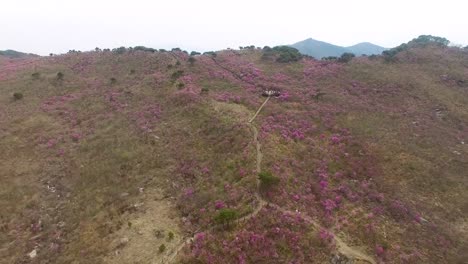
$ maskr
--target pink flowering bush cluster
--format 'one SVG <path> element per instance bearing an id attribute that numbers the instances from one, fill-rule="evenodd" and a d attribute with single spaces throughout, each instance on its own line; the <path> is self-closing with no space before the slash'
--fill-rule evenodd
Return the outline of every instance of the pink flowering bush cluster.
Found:
<path id="1" fill-rule="evenodd" d="M 284 263 L 287 261 L 290 263 L 310 263 L 310 261 L 319 262 L 328 259 L 327 255 L 334 247 L 334 240 L 332 235 L 325 230 L 317 231 L 299 215 L 284 214 L 273 208 L 266 207 L 260 212 L 258 216 L 248 221 L 234 233 L 224 232 L 221 230 L 216 230 L 212 232 L 204 232 L 196 235 L 193 242 L 187 250 L 183 263 L 191 263 L 196 261 L 206 263 L 219 263 L 223 262 L 232 263 Z"/>
<path id="2" fill-rule="evenodd" d="M 261 129 L 262 137 L 265 138 L 272 134 L 277 133 L 286 141 L 297 140 L 305 140 L 306 136 L 310 136 L 316 130 L 317 126 L 312 122 L 305 119 L 300 119 L 293 115 L 289 114 L 284 114 L 274 114 L 264 119 Z"/>
<path id="3" fill-rule="evenodd" d="M 18 73 L 24 72 L 24 71 L 33 69 L 33 67 L 41 64 L 40 60 L 34 59 L 8 59 L 4 58 L 6 59 L 1 60 L 0 67 L 0 81 L 4 81 L 16 77 Z"/>
<path id="4" fill-rule="evenodd" d="M 237 103 L 237 104 L 241 103 L 241 97 L 237 95 L 232 94 L 227 92 L 222 92 L 224 93 L 220 93 L 215 96 L 216 100 L 223 102 L 232 103 Z"/>
<path id="5" fill-rule="evenodd" d="M 132 113 L 133 119 L 139 129 L 146 133 L 148 133 L 152 132 L 155 127 L 158 123 L 159 120 L 161 116 L 161 106 L 156 104 L 150 104 L 145 106 L 144 106 L 140 109 L 142 110 L 137 110 L 136 112 Z"/>

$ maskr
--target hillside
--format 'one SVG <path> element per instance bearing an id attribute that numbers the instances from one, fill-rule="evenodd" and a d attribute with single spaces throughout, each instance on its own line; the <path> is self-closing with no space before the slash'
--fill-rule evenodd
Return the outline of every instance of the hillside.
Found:
<path id="1" fill-rule="evenodd" d="M 289 46 L 296 48 L 303 54 L 311 56 L 317 59 L 320 59 L 324 57 L 340 57 L 343 53 L 348 52 L 354 53 L 356 55 L 377 55 L 382 53 L 386 48 L 381 47 L 371 43 L 366 42 L 347 47 L 338 46 L 326 42 L 315 40 L 310 38 L 291 45 Z"/>
<path id="2" fill-rule="evenodd" d="M 13 50 L 7 50 L 1 51 L 0 49 L 0 56 L 3 56 L 7 58 L 12 58 L 14 59 L 19 58 L 36 57 L 38 56 L 34 54 L 31 54 L 20 52 Z"/>
<path id="3" fill-rule="evenodd" d="M 22 60 L 0 61 L 0 229 L 0 263 L 346 263 L 349 259 L 357 263 L 461 263 L 468 258 L 466 250 L 468 238 L 467 220 L 468 120 L 468 53 L 460 49 L 431 45 L 415 45 L 385 57 L 360 57 L 344 63 L 303 58 L 296 62 L 281 63 L 257 49 L 229 50 L 191 57 L 182 51 L 152 52 L 133 50 L 86 52 Z M 281 91 L 280 97 L 261 97 L 264 88 Z"/>

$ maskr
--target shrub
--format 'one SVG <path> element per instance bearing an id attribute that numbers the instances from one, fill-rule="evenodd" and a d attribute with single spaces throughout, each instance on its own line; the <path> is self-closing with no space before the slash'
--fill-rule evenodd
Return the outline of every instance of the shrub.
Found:
<path id="1" fill-rule="evenodd" d="M 274 47 L 273 49 L 274 51 L 278 51 L 281 53 L 280 54 L 276 61 L 279 62 L 283 63 L 290 62 L 294 62 L 299 60 L 302 58 L 302 54 L 296 49 L 291 47 L 283 46 L 279 47 Z"/>
<path id="2" fill-rule="evenodd" d="M 40 73 L 39 72 L 35 72 L 31 75 L 33 78 L 34 79 L 39 79 L 40 75 Z"/>
<path id="3" fill-rule="evenodd" d="M 118 54 L 122 54 L 126 52 L 127 50 L 126 48 L 122 46 L 123 47 L 115 48 L 111 51 L 115 53 Z"/>
<path id="4" fill-rule="evenodd" d="M 320 91 L 322 90 L 318 89 L 317 89 L 316 93 L 313 95 L 312 96 L 316 101 L 320 100 L 322 97 L 326 95 L 326 93 Z"/>
<path id="5" fill-rule="evenodd" d="M 347 63 L 352 60 L 355 56 L 355 54 L 346 52 L 342 54 L 338 60 L 338 62 Z"/>
<path id="6" fill-rule="evenodd" d="M 420 35 L 419 37 L 412 40 L 407 44 L 412 45 L 424 45 L 433 44 L 446 47 L 451 42 L 445 38 L 436 36 L 428 35 Z"/>
<path id="7" fill-rule="evenodd" d="M 183 51 L 179 48 L 172 48 L 172 50 L 170 51 L 175 52 L 179 52 Z"/>
<path id="8" fill-rule="evenodd" d="M 143 46 L 135 46 L 133 49 L 133 50 L 138 51 L 142 51 L 149 52 L 153 53 L 157 51 L 156 49 L 150 48 Z"/>
<path id="9" fill-rule="evenodd" d="M 177 61 L 175 65 L 178 66 L 182 65 L 181 64 L 180 61 Z"/>
<path id="10" fill-rule="evenodd" d="M 216 215 L 214 220 L 215 220 L 216 223 L 225 225 L 225 224 L 229 225 L 231 222 L 237 218 L 238 214 L 236 210 L 228 208 L 224 208 L 220 210 L 219 211 L 217 215 Z"/>
<path id="11" fill-rule="evenodd" d="M 204 52 L 203 55 L 209 55 L 215 57 L 218 55 L 213 51 L 206 51 L 208 52 Z"/>
<path id="12" fill-rule="evenodd" d="M 296 49 L 292 47 L 286 46 L 277 46 L 272 48 L 266 47 L 263 48 L 263 58 L 276 57 L 276 61 L 281 63 L 294 62 L 299 60 L 303 57 L 301 53 Z"/>
<path id="13" fill-rule="evenodd" d="M 163 253 L 164 252 L 166 248 L 165 244 L 161 244 L 159 247 L 158 251 L 160 252 L 158 253 Z"/>
<path id="14" fill-rule="evenodd" d="M 63 80 L 64 76 L 65 75 L 61 72 L 58 72 L 56 76 L 56 79 L 59 80 Z"/>
<path id="15" fill-rule="evenodd" d="M 171 78 L 173 82 L 174 81 L 181 77 L 184 73 L 184 71 L 182 70 L 178 70 L 171 74 Z"/>
<path id="16" fill-rule="evenodd" d="M 209 92 L 209 88 L 207 87 L 202 87 L 201 92 L 204 93 L 208 93 Z"/>
<path id="17" fill-rule="evenodd" d="M 326 57 L 322 57 L 321 60 L 328 61 L 333 61 L 338 60 L 338 57 L 334 56 L 330 56 Z"/>
<path id="18" fill-rule="evenodd" d="M 13 95 L 14 100 L 21 100 L 23 98 L 23 94 L 19 92 L 15 92 Z"/>
<path id="19" fill-rule="evenodd" d="M 111 84 L 115 84 L 117 82 L 116 78 L 112 77 L 111 79 L 110 77 L 110 82 Z"/>
<path id="20" fill-rule="evenodd" d="M 189 54 L 192 56 L 200 55 L 202 53 L 195 51 L 193 51 Z"/>
<path id="21" fill-rule="evenodd" d="M 170 242 L 173 238 L 174 240 L 174 234 L 171 230 L 168 234 L 168 239 Z"/>
<path id="22" fill-rule="evenodd" d="M 181 82 L 179 82 L 179 84 L 178 82 L 176 86 L 179 90 L 184 88 L 185 86 L 185 84 Z"/>
<path id="23" fill-rule="evenodd" d="M 189 57 L 188 62 L 191 64 L 189 65 L 193 65 L 195 63 L 196 59 L 193 57 Z"/>
<path id="24" fill-rule="evenodd" d="M 260 181 L 262 186 L 265 187 L 269 187 L 275 185 L 277 185 L 280 181 L 280 179 L 272 174 L 271 172 L 266 171 L 264 172 L 260 172 L 258 175 Z"/>
<path id="25" fill-rule="evenodd" d="M 135 74 L 135 70 L 133 69 L 131 69 L 130 72 L 130 74 Z"/>

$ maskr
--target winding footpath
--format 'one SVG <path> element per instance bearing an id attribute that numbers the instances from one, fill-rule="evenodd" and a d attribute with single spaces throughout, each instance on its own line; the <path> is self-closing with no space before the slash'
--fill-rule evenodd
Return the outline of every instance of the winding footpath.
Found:
<path id="1" fill-rule="evenodd" d="M 258 203 L 255 209 L 249 214 L 237 220 L 239 222 L 244 222 L 254 217 L 266 206 L 274 208 L 284 214 L 293 215 L 300 215 L 302 219 L 303 219 L 317 229 L 323 229 L 323 227 L 309 216 L 305 214 L 292 211 L 267 201 L 260 195 L 260 179 L 256 176 L 256 190 L 255 195 Z M 341 239 L 333 233 L 329 232 L 333 237 L 336 247 L 336 251 L 342 255 L 353 261 L 359 261 L 372 264 L 376 264 L 375 260 L 367 254 L 349 246 Z M 258 131 L 253 122 L 257 116 L 270 99 L 270 96 L 268 96 L 253 116 L 247 123 L 252 130 L 253 134 L 253 142 L 256 147 L 256 170 L 257 176 L 261 171 L 261 166 L 263 155 L 261 149 L 261 144 L 258 138 Z M 168 256 L 160 261 L 160 263 L 173 263 L 180 252 L 183 248 L 194 240 L 195 234 L 199 232 L 199 230 L 192 236 L 187 238 L 183 238 L 175 250 Z M 207 228 L 204 232 L 213 230 L 222 225 L 214 225 Z"/>

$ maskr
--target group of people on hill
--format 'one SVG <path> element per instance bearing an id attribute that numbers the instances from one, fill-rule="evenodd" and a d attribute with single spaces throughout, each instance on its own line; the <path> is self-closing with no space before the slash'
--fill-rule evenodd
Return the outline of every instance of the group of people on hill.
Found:
<path id="1" fill-rule="evenodd" d="M 268 97 L 271 96 L 276 96 L 274 97 L 280 96 L 281 92 L 277 90 L 265 90 L 262 92 L 262 96 Z"/>

